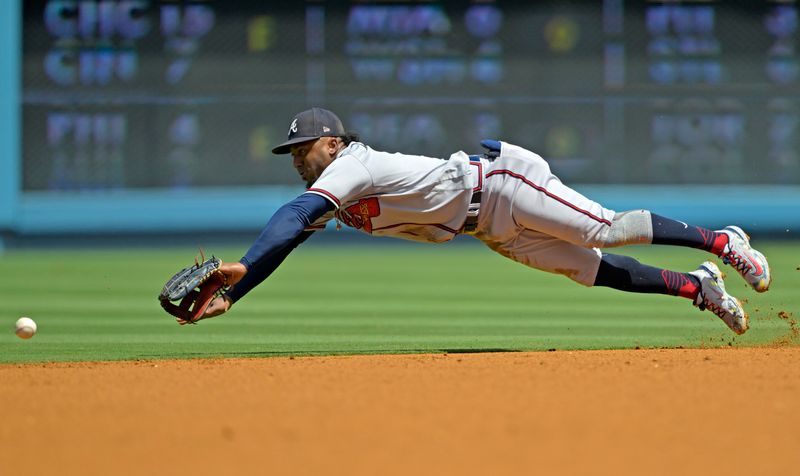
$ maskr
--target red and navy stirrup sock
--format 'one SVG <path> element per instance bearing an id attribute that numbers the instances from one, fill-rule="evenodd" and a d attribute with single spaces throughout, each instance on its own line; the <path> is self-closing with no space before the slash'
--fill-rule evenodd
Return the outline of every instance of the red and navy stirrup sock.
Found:
<path id="1" fill-rule="evenodd" d="M 628 292 L 666 294 L 695 299 L 700 289 L 700 283 L 697 278 L 687 273 L 676 272 L 645 265 L 631 257 L 604 253 L 602 257 L 594 285 L 608 287 Z"/>
<path id="2" fill-rule="evenodd" d="M 721 255 L 725 246 L 728 242 L 728 238 L 726 234 L 687 224 L 651 213 L 653 236 L 652 244 L 658 244 L 691 247 L 707 251 L 717 256 Z"/>

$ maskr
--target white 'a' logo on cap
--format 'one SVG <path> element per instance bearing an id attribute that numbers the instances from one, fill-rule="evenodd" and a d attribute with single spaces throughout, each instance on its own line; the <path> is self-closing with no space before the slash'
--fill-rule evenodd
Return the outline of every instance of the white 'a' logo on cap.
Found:
<path id="1" fill-rule="evenodd" d="M 297 133 L 297 124 L 298 120 L 296 117 L 292 122 L 290 126 L 289 133 L 290 136 L 295 133 Z"/>

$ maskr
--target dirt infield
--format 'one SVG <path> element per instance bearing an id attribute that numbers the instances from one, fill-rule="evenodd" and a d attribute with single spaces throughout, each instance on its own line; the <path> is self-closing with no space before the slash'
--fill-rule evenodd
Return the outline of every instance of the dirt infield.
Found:
<path id="1" fill-rule="evenodd" d="M 289 358 L 18 365 L 0 366 L 0 472 L 7 475 L 44 474 L 314 474 L 800 474 L 800 347 L 778 348 L 608 351 Z"/>

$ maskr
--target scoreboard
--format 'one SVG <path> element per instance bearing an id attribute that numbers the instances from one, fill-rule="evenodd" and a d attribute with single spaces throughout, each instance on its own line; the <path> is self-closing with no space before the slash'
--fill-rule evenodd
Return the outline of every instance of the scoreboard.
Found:
<path id="1" fill-rule="evenodd" d="M 273 156 L 269 150 L 284 139 L 291 116 L 316 104 L 333 110 L 373 148 L 444 157 L 457 150 L 478 153 L 481 138 L 500 138 L 539 152 L 566 182 L 594 184 L 800 184 L 800 63 L 798 59 L 798 5 L 793 1 L 625 1 L 621 0 L 428 2 L 312 1 L 25 0 L 22 6 L 22 155 L 23 191 L 109 191 L 127 189 L 193 189 L 263 185 L 301 185 L 286 156 Z"/>

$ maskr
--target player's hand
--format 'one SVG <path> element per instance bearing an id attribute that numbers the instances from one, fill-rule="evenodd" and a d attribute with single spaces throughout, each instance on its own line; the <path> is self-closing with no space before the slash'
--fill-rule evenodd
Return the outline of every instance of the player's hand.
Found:
<path id="1" fill-rule="evenodd" d="M 228 311 L 232 305 L 232 301 L 227 296 L 223 295 L 213 299 L 204 313 L 192 321 L 186 320 L 180 317 L 176 317 L 176 322 L 182 325 L 195 323 L 200 320 L 218 316 Z M 242 264 L 238 262 L 223 262 L 217 270 L 225 276 L 225 286 L 231 286 L 239 282 L 247 274 L 247 268 Z"/>
<path id="2" fill-rule="evenodd" d="M 207 309 L 201 318 L 205 318 L 214 317 L 223 314 L 229 310 L 232 305 L 232 303 L 227 296 L 223 295 L 216 298 L 212 301 Z"/>
<path id="3" fill-rule="evenodd" d="M 220 266 L 218 270 L 220 272 L 226 277 L 226 286 L 231 286 L 239 282 L 247 273 L 247 269 L 241 262 L 223 262 Z"/>
<path id="4" fill-rule="evenodd" d="M 228 311 L 232 305 L 232 303 L 227 296 L 222 295 L 213 299 L 204 313 L 196 319 L 192 321 L 185 320 L 179 317 L 176 317 L 176 321 L 181 325 L 192 324 L 200 320 L 218 316 Z"/>

